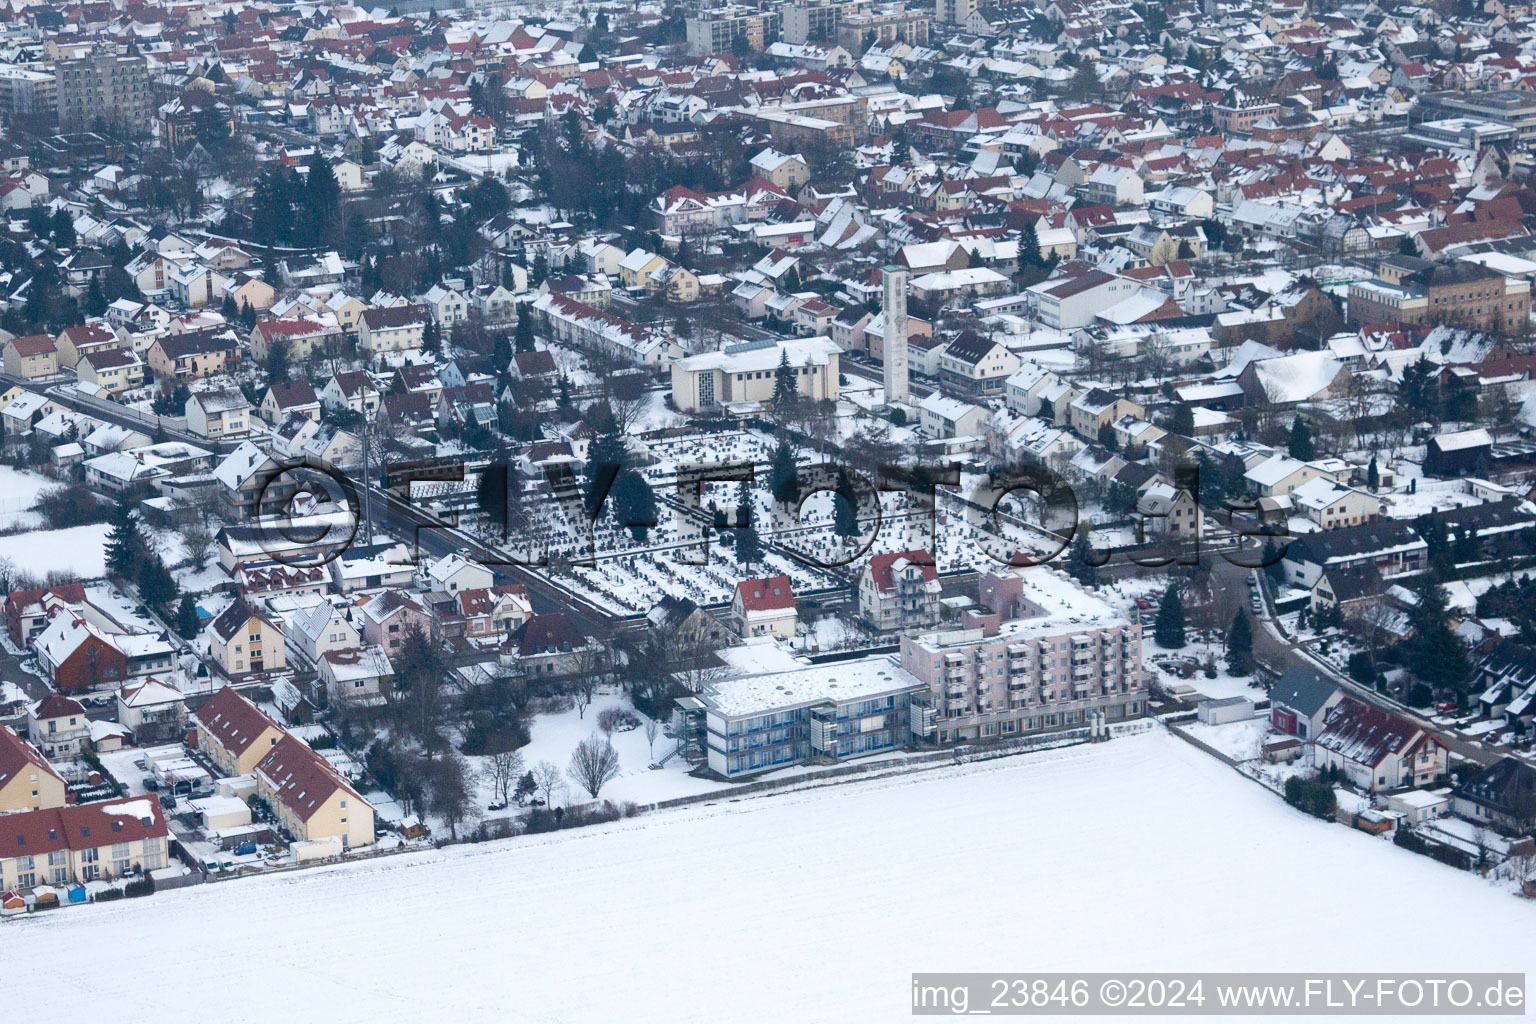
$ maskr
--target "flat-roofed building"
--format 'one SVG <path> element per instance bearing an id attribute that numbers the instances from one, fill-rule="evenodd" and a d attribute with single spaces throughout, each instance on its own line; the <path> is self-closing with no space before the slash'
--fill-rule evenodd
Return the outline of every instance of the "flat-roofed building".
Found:
<path id="1" fill-rule="evenodd" d="M 890 655 L 722 680 L 708 686 L 696 696 L 678 700 L 679 708 L 694 733 L 710 770 L 723 778 L 735 778 L 799 764 L 830 764 L 908 746 L 914 739 L 910 705 L 918 702 L 917 729 L 926 728 L 926 685 L 901 668 Z"/>
<path id="2" fill-rule="evenodd" d="M 1058 571 L 1043 566 L 992 572 L 983 576 L 978 589 L 984 611 L 967 613 L 961 628 L 901 638 L 901 666 L 929 687 L 938 742 L 983 741 L 1088 726 L 1096 715 L 1109 723 L 1142 715 L 1146 706 L 1146 690 L 1141 671 L 1141 627 Z"/>

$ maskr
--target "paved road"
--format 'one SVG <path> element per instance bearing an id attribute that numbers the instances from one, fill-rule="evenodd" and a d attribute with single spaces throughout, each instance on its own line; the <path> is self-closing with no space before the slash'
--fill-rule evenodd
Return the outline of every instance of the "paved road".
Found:
<path id="1" fill-rule="evenodd" d="M 1410 721 L 1442 741 L 1453 753 L 1480 765 L 1492 764 L 1511 754 L 1525 756 L 1503 748 L 1488 748 L 1469 741 L 1459 733 L 1431 721 L 1389 696 L 1357 682 L 1318 656 L 1304 643 L 1280 630 L 1270 596 L 1265 592 L 1265 612 L 1261 628 L 1255 631 L 1255 656 L 1262 663 L 1281 673 L 1293 667 L 1300 667 L 1329 679 L 1363 702 Z"/>
<path id="2" fill-rule="evenodd" d="M 238 440 L 225 441 L 211 440 L 182 430 L 172 429 L 159 417 L 142 418 L 136 411 L 109 401 L 92 399 L 72 392 L 0 372 L 0 380 L 9 385 L 17 385 L 43 395 L 50 400 L 84 414 L 136 430 L 152 433 L 159 427 L 169 439 L 215 451 L 230 451 L 239 444 Z"/>
<path id="3" fill-rule="evenodd" d="M 36 676 L 22 669 L 24 658 L 0 649 L 0 680 L 14 684 L 24 691 L 31 700 L 41 700 L 51 692 L 46 684 Z"/>

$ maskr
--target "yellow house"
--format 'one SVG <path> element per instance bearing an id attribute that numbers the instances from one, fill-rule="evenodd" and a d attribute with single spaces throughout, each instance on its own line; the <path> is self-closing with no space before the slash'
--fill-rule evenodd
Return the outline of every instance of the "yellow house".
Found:
<path id="1" fill-rule="evenodd" d="M 78 382 L 95 385 L 110 393 L 114 394 L 142 386 L 145 379 L 145 363 L 135 354 L 123 349 L 113 348 L 98 350 L 84 355 L 75 365 Z"/>
<path id="2" fill-rule="evenodd" d="M 328 761 L 302 741 L 286 734 L 256 766 L 257 791 L 273 810 L 284 830 L 297 840 L 340 839 L 343 850 L 372 845 L 375 840 L 374 809 L 347 783 Z"/>
<path id="3" fill-rule="evenodd" d="M 338 324 L 344 333 L 355 334 L 362 315 L 368 307 L 359 298 L 343 293 L 336 293 L 325 304 L 326 310 L 334 315 Z"/>
<path id="4" fill-rule="evenodd" d="M 84 324 L 68 327 L 55 338 L 57 366 L 73 369 L 84 356 L 93 352 L 120 347 L 120 342 L 115 333 L 97 324 Z"/>
<path id="5" fill-rule="evenodd" d="M 58 372 L 57 350 L 52 338 L 46 335 L 31 335 L 9 339 L 5 344 L 3 355 L 4 370 L 8 375 L 30 379 L 52 375 Z"/>
<path id="6" fill-rule="evenodd" d="M 0 727 L 0 813 L 61 807 L 66 803 L 66 783 L 37 749 L 8 727 Z"/>
<path id="7" fill-rule="evenodd" d="M 665 295 L 667 302 L 683 304 L 697 302 L 700 292 L 699 278 L 693 272 L 684 267 L 676 266 L 671 268 L 666 280 Z"/>
<path id="8" fill-rule="evenodd" d="M 619 265 L 620 282 L 625 289 L 638 290 L 646 288 L 651 274 L 665 265 L 667 261 L 663 257 L 642 248 L 637 248 L 626 255 Z"/>
<path id="9" fill-rule="evenodd" d="M 238 599 L 209 626 L 210 652 L 215 664 L 229 677 L 284 669 L 286 665 L 284 635 L 272 621 L 242 600 Z"/>
<path id="10" fill-rule="evenodd" d="M 228 282 L 225 289 L 234 301 L 237 310 L 248 304 L 254 310 L 260 311 L 270 308 L 276 299 L 276 293 L 273 287 L 260 279 L 245 273 L 237 273 Z"/>
<path id="11" fill-rule="evenodd" d="M 121 878 L 132 872 L 150 872 L 167 866 L 169 834 L 157 799 L 139 797 L 22 812 L 5 817 L 5 829 L 0 832 L 0 890 Z"/>
<path id="12" fill-rule="evenodd" d="M 206 754 L 220 770 L 229 775 L 249 774 L 266 757 L 286 734 L 253 704 L 231 687 L 223 687 L 192 716 L 199 750 Z"/>

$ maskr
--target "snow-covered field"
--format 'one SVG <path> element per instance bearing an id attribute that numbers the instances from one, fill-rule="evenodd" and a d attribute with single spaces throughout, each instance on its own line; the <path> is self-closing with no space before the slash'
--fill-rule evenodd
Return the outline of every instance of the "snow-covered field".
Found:
<path id="1" fill-rule="evenodd" d="M 0 564 L 9 564 L 40 579 L 53 571 L 68 572 L 81 579 L 97 578 L 105 574 L 104 545 L 111 528 L 109 524 L 102 523 L 50 531 L 37 531 L 0 537 Z"/>
<path id="2" fill-rule="evenodd" d="M 57 482 L 39 474 L 6 466 L 0 466 L 0 528 L 24 528 L 38 526 L 41 521 L 40 515 L 32 510 L 42 492 L 58 485 Z"/>
<path id="3" fill-rule="evenodd" d="M 1312 820 L 1175 737 L 1150 733 L 1103 744 L 624 820 L 608 826 L 199 887 L 131 901 L 68 909 L 8 924 L 6 965 L 15 977 L 38 977 L 83 957 L 120 960 L 125 949 L 195 950 L 167 984 L 134 984 L 135 1014 L 146 1019 L 378 1021 L 506 1018 L 521 1021 L 895 1021 L 909 1019 L 909 973 L 924 970 L 1533 971 L 1536 909 L 1488 883 L 1338 825 Z M 123 979 L 112 971 L 85 971 L 69 983 L 76 1006 L 120 1001 Z M 6 1009 L 19 1021 L 57 1013 L 57 991 L 23 984 L 9 991 Z M 1364 923 L 1411 906 L 1415 930 L 1434 940 L 1397 944 Z M 259 961 L 262 984 L 233 986 Z"/>

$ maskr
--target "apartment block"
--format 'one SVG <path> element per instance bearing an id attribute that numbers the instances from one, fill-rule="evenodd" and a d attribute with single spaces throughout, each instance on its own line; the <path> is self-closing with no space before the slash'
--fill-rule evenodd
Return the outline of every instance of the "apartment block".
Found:
<path id="1" fill-rule="evenodd" d="M 1376 279 L 1351 283 L 1347 311 L 1351 325 L 1404 323 L 1423 326 L 1445 324 L 1484 330 L 1518 332 L 1528 322 L 1531 305 L 1530 282 L 1524 278 L 1508 277 L 1482 265 L 1468 262 L 1435 263 L 1406 256 L 1395 256 L 1383 261 Z"/>
<path id="2" fill-rule="evenodd" d="M 745 7 L 724 6 L 700 11 L 697 15 L 686 19 L 686 32 L 688 52 L 695 56 L 730 53 L 735 39 L 741 37 L 752 52 L 759 52 L 778 35 L 781 21 L 778 11 L 762 11 Z"/>
<path id="3" fill-rule="evenodd" d="M 900 651 L 901 667 L 929 688 L 938 743 L 998 739 L 1087 725 L 1096 715 L 1110 723 L 1143 715 L 1147 693 L 1141 672 L 1141 628 L 1061 573 L 1043 566 L 989 573 L 979 583 L 982 613 L 967 612 L 962 628 L 902 637 Z"/>
<path id="4" fill-rule="evenodd" d="M 977 0 L 935 0 L 935 20 L 940 23 L 948 25 L 964 25 L 978 7 Z"/>
<path id="5" fill-rule="evenodd" d="M 60 125 L 66 129 L 89 129 L 99 117 L 120 119 L 128 125 L 141 128 L 146 125 L 153 111 L 153 98 L 149 83 L 146 58 L 135 55 L 97 54 L 84 58 L 59 62 L 57 69 L 57 88 Z"/>
<path id="6" fill-rule="evenodd" d="M 914 739 L 910 714 L 915 706 L 919 725 L 927 719 L 922 714 L 928 688 L 885 656 L 729 679 L 708 686 L 698 694 L 676 701 L 683 721 L 684 750 L 707 762 L 711 771 L 724 778 L 736 778 L 802 763 L 831 764 L 907 746 Z"/>
<path id="7" fill-rule="evenodd" d="M 8 116 L 14 118 L 36 117 L 45 121 L 55 118 L 58 112 L 58 91 L 54 74 L 3 63 L 0 67 L 0 109 Z"/>

